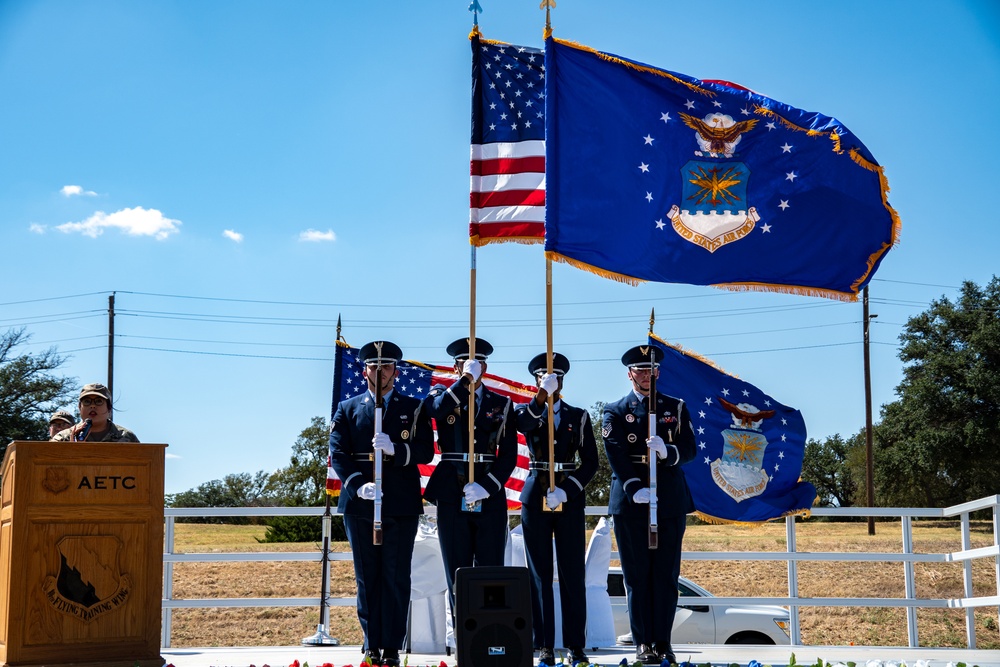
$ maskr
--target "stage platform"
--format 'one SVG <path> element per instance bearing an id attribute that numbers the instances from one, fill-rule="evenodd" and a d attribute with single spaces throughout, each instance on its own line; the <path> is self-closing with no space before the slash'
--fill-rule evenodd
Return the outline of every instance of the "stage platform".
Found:
<path id="1" fill-rule="evenodd" d="M 862 667 L 869 660 L 892 661 L 913 667 L 917 660 L 929 661 L 931 667 L 945 667 L 950 663 L 964 662 L 970 667 L 1000 667 L 1000 651 L 925 647 L 797 646 L 675 645 L 677 660 L 688 660 L 699 665 L 709 663 L 715 666 L 725 666 L 736 663 L 745 667 L 751 659 L 773 667 L 786 667 L 792 654 L 799 665 L 815 665 L 818 658 L 827 663 L 853 662 Z M 301 666 L 308 661 L 309 667 L 320 667 L 327 662 L 337 667 L 360 666 L 363 655 L 359 646 L 324 647 L 308 646 L 282 647 L 174 648 L 160 650 L 162 657 L 175 667 L 261 667 L 285 667 L 298 660 Z M 632 665 L 635 655 L 633 647 L 620 646 L 588 652 L 593 665 L 616 667 L 624 657 Z M 455 655 L 411 653 L 408 661 L 409 667 L 437 667 L 443 661 L 449 667 L 455 667 L 457 660 Z M 472 664 L 459 667 L 477 667 Z M 533 661 L 537 666 L 537 653 Z"/>

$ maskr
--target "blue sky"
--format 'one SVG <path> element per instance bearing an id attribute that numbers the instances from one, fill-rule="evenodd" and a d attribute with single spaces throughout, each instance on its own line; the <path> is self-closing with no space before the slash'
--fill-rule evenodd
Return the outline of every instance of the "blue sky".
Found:
<path id="1" fill-rule="evenodd" d="M 292 443 L 313 416 L 329 416 L 335 322 L 342 315 L 346 340 L 357 346 L 383 336 L 400 344 L 408 358 L 445 364 L 445 345 L 469 331 L 468 187 L 470 62 L 468 2 L 170 2 L 7 0 L 0 3 L 0 243 L 4 251 L 0 328 L 23 326 L 34 336 L 27 352 L 54 346 L 69 357 L 63 370 L 80 382 L 107 381 L 107 295 L 116 294 L 115 419 L 147 442 L 169 442 L 166 489 L 174 493 L 233 472 L 271 470 L 287 464 Z M 1000 176 L 1000 136 L 989 130 L 1000 92 L 1000 8 L 991 2 L 711 3 L 561 0 L 552 15 L 555 36 L 692 76 L 734 81 L 789 104 L 835 116 L 854 131 L 884 166 L 903 225 L 901 244 L 886 257 L 871 286 L 874 406 L 891 401 L 902 374 L 896 341 L 905 321 L 969 279 L 983 285 L 997 270 L 998 227 L 989 203 Z M 864 424 L 860 305 L 789 295 L 740 294 L 683 285 L 651 284 L 630 287 L 558 264 L 554 267 L 555 345 L 572 360 L 566 400 L 582 406 L 623 396 L 628 383 L 618 359 L 625 349 L 644 340 L 651 307 L 657 310 L 656 330 L 803 411 L 810 437 L 856 433 Z M 544 349 L 544 261 L 540 248 L 510 244 L 478 250 L 477 332 L 497 347 L 489 369 L 526 382 L 526 361 Z M 481 0 L 484 37 L 541 47 L 544 16 L 536 0 Z"/>

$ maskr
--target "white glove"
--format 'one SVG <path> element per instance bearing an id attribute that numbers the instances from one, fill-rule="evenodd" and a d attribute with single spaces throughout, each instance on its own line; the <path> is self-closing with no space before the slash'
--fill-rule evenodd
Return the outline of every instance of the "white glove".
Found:
<path id="1" fill-rule="evenodd" d="M 546 495 L 546 503 L 549 509 L 553 510 L 561 504 L 566 502 L 568 498 L 566 493 L 561 487 L 556 487 Z"/>
<path id="2" fill-rule="evenodd" d="M 477 382 L 482 374 L 482 364 L 478 360 L 472 359 L 468 359 L 463 364 L 463 375 L 469 374 L 472 378 L 473 382 Z"/>
<path id="3" fill-rule="evenodd" d="M 558 384 L 559 382 L 557 374 L 547 374 L 543 375 L 539 385 L 541 389 L 545 390 L 548 395 L 553 396 L 558 390 Z"/>
<path id="4" fill-rule="evenodd" d="M 651 452 L 655 452 L 658 459 L 665 459 L 667 455 L 666 445 L 661 437 L 657 436 L 651 436 L 646 441 L 648 447 Z"/>
<path id="5" fill-rule="evenodd" d="M 639 504 L 648 504 L 650 501 L 650 489 L 645 487 L 640 489 L 633 495 L 632 499 L 634 503 Z"/>
<path id="6" fill-rule="evenodd" d="M 394 446 L 389 436 L 384 433 L 376 433 L 372 440 L 373 449 L 382 451 L 385 455 L 394 456 Z"/>
<path id="7" fill-rule="evenodd" d="M 468 504 L 471 504 L 488 498 L 490 494 L 480 484 L 473 482 L 472 483 L 466 484 L 463 490 L 465 495 L 465 499 Z"/>
<path id="8" fill-rule="evenodd" d="M 365 500 L 374 500 L 376 496 L 376 486 L 374 482 L 369 482 L 362 485 L 357 492 L 358 497 Z"/>

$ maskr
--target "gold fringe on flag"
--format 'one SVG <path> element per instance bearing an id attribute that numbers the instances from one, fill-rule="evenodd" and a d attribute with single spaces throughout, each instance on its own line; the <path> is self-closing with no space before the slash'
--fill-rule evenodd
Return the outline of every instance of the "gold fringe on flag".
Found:
<path id="1" fill-rule="evenodd" d="M 847 302 L 857 302 L 857 289 L 852 285 L 853 293 L 815 287 L 760 283 L 718 283 L 710 286 L 736 292 L 756 292 L 779 293 L 826 298 Z"/>
<path id="2" fill-rule="evenodd" d="M 545 239 L 534 236 L 525 236 L 489 237 L 484 239 L 478 235 L 470 236 L 470 244 L 477 247 L 482 247 L 486 245 L 512 242 L 527 245 L 534 245 L 543 243 Z"/>
<path id="3" fill-rule="evenodd" d="M 634 277 L 609 271 L 571 258 L 552 251 L 545 251 L 546 258 L 556 261 L 565 263 L 579 269 L 593 273 L 604 278 L 635 286 L 645 281 Z"/>
<path id="4" fill-rule="evenodd" d="M 681 345 L 669 342 L 663 339 L 654 333 L 650 332 L 648 336 L 664 345 L 669 347 L 686 356 L 697 360 L 704 364 L 709 366 L 721 373 L 739 380 L 740 377 L 727 371 L 719 366 L 713 361 L 695 352 L 687 350 Z"/>
<path id="5" fill-rule="evenodd" d="M 603 60 L 615 63 L 637 71 L 648 73 L 668 79 L 693 91 L 710 98 L 716 97 L 716 93 L 712 91 L 683 80 L 666 71 L 642 65 L 632 62 L 598 51 L 594 49 L 578 43 L 560 39 L 555 39 L 555 41 L 566 46 L 594 54 Z"/>
<path id="6" fill-rule="evenodd" d="M 693 514 L 699 519 L 710 524 L 723 525 L 723 524 L 753 527 L 760 527 L 771 521 L 783 519 L 789 516 L 798 516 L 807 519 L 811 517 L 811 509 L 805 508 L 801 509 L 791 510 L 777 517 L 763 521 L 742 521 L 726 519 L 712 516 L 696 510 Z"/>

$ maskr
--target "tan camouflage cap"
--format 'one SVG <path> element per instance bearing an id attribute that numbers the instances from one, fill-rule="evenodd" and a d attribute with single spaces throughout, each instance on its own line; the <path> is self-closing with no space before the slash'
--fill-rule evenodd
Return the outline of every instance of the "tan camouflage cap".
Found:
<path id="1" fill-rule="evenodd" d="M 75 417 L 69 412 L 65 410 L 58 410 L 52 414 L 49 420 L 49 424 L 59 421 L 63 421 L 71 425 L 76 422 Z"/>
<path id="2" fill-rule="evenodd" d="M 105 385 L 98 383 L 86 384 L 81 390 L 79 397 L 80 401 L 87 395 L 103 397 L 110 406 L 111 402 L 111 395 L 109 390 Z"/>

